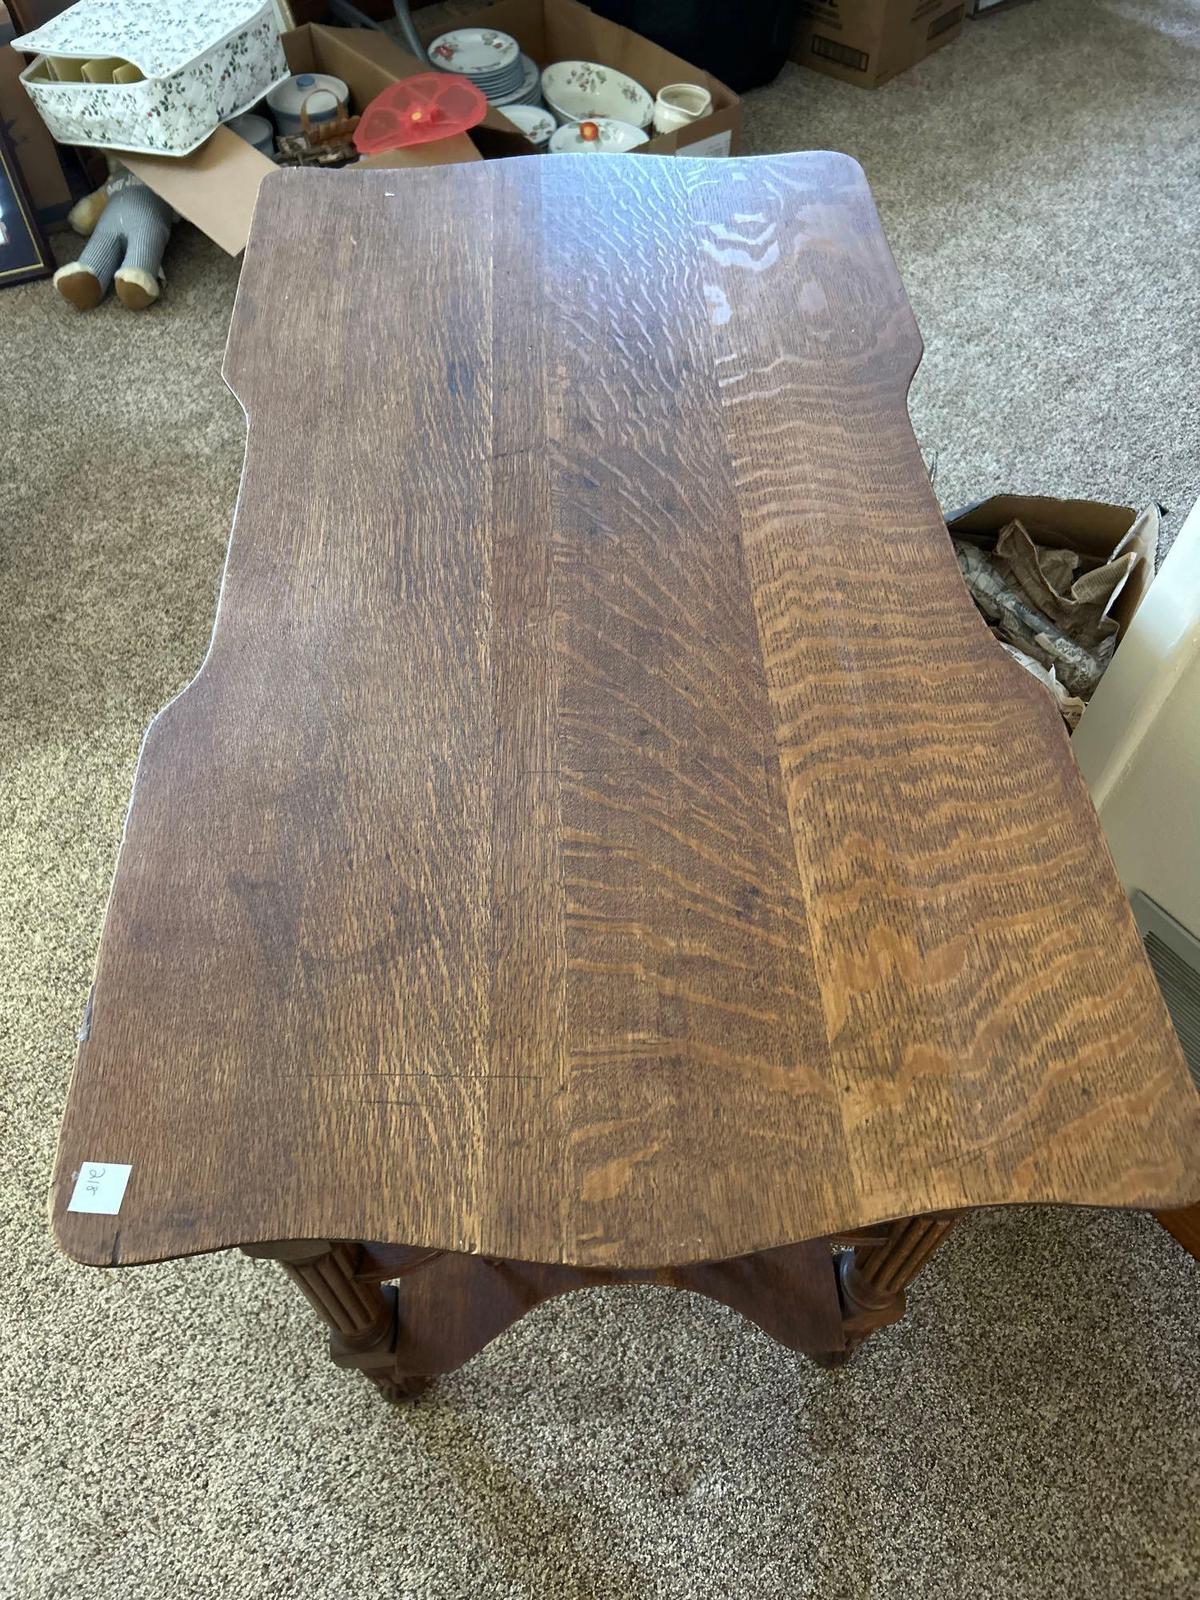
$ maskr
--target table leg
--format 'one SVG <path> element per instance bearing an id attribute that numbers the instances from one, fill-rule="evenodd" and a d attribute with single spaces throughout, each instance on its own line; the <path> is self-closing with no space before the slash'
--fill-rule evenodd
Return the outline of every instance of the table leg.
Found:
<path id="1" fill-rule="evenodd" d="M 277 1259 L 330 1330 L 330 1356 L 336 1365 L 361 1371 L 387 1399 L 404 1399 L 424 1386 L 424 1382 L 395 1376 L 396 1294 L 390 1286 L 359 1277 L 356 1270 L 361 1246 L 325 1241 L 244 1247 L 247 1255 Z"/>
<path id="2" fill-rule="evenodd" d="M 833 1365 L 845 1360 L 870 1334 L 901 1319 L 905 1311 L 905 1290 L 961 1217 L 961 1213 L 944 1213 L 900 1219 L 886 1226 L 881 1237 L 847 1250 L 838 1259 L 838 1277 L 847 1347 L 845 1355 L 824 1359 L 821 1364 Z"/>

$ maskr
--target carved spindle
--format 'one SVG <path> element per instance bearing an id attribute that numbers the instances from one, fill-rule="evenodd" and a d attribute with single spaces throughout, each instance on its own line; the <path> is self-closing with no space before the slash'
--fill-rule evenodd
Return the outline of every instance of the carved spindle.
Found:
<path id="1" fill-rule="evenodd" d="M 276 1259 L 330 1329 L 330 1357 L 336 1365 L 362 1371 L 387 1399 L 399 1399 L 416 1392 L 421 1385 L 395 1376 L 396 1293 L 392 1287 L 356 1276 L 361 1246 L 323 1241 L 306 1242 L 244 1247 L 246 1255 Z"/>
<path id="2" fill-rule="evenodd" d="M 843 1324 L 850 1351 L 872 1333 L 901 1319 L 905 1310 L 905 1290 L 958 1221 L 960 1213 L 945 1213 L 897 1220 L 888 1226 L 883 1242 L 859 1245 L 841 1255 L 838 1262 L 838 1277 L 843 1309 Z"/>

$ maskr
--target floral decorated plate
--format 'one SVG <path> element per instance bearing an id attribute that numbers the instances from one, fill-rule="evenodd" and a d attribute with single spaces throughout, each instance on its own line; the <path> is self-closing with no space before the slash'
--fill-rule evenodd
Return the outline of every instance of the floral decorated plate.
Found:
<path id="1" fill-rule="evenodd" d="M 614 119 L 645 128 L 651 123 L 654 101 L 643 87 L 624 73 L 590 62 L 568 59 L 549 66 L 542 72 L 542 91 L 545 101 L 561 120 L 570 123 L 599 119 Z"/>
<path id="2" fill-rule="evenodd" d="M 567 124 L 559 128 L 550 140 L 549 149 L 554 153 L 624 153 L 648 142 L 648 134 L 642 129 L 622 120 L 603 118 L 586 119 L 582 124 Z"/>
<path id="3" fill-rule="evenodd" d="M 503 108 L 503 115 L 517 128 L 522 132 L 528 141 L 536 145 L 546 144 L 556 132 L 557 126 L 554 116 L 548 111 L 540 107 L 524 105 L 513 105 Z"/>
<path id="4" fill-rule="evenodd" d="M 491 29 L 475 27 L 453 30 L 442 35 L 432 42 L 428 50 L 430 62 L 443 70 L 457 73 L 476 79 L 489 77 L 517 63 L 520 56 L 519 43 L 509 35 Z"/>

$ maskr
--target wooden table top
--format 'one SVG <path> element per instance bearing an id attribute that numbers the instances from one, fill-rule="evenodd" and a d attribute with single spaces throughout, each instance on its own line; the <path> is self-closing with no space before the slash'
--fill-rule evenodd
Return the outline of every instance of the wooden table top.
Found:
<path id="1" fill-rule="evenodd" d="M 80 1261 L 119 1265 L 277 1238 L 363 1238 L 541 1261 L 635 1267 L 726 1257 L 924 1210 L 1027 1201 L 1177 1207 L 1200 1193 L 1200 1098 L 1193 1089 L 1056 712 L 1042 689 L 994 644 L 966 594 L 905 410 L 920 340 L 860 169 L 848 157 L 815 154 L 740 160 L 559 156 L 403 172 L 281 171 L 264 183 L 234 315 L 225 374 L 250 416 L 244 478 L 211 651 L 193 683 L 154 720 L 143 748 L 60 1146 L 52 1213 L 59 1242 Z M 131 1165 L 119 1215 L 68 1211 L 77 1172 L 92 1161 Z"/>

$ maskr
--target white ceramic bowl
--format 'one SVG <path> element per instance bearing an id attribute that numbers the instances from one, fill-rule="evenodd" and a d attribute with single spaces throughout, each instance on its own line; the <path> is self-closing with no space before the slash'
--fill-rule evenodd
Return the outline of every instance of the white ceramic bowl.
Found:
<path id="1" fill-rule="evenodd" d="M 623 73 L 592 62 L 566 60 L 549 65 L 542 73 L 542 91 L 544 100 L 564 123 L 578 123 L 584 120 L 608 119 L 623 121 L 645 129 L 650 124 L 654 108 L 652 98 L 641 85 Z"/>
<path id="2" fill-rule="evenodd" d="M 267 118 L 251 113 L 246 113 L 233 118 L 224 125 L 231 131 L 265 155 L 273 159 L 274 155 L 274 128 Z"/>
<path id="3" fill-rule="evenodd" d="M 526 139 L 535 145 L 545 145 L 552 139 L 557 127 L 553 114 L 541 107 L 516 104 L 499 108 L 504 116 L 525 135 Z"/>
<path id="4" fill-rule="evenodd" d="M 632 150 L 648 142 L 648 135 L 643 129 L 623 120 L 604 118 L 586 119 L 594 123 L 599 135 L 594 139 L 585 139 L 581 124 L 566 124 L 558 129 L 550 140 L 549 147 L 552 153 L 621 153 Z"/>

